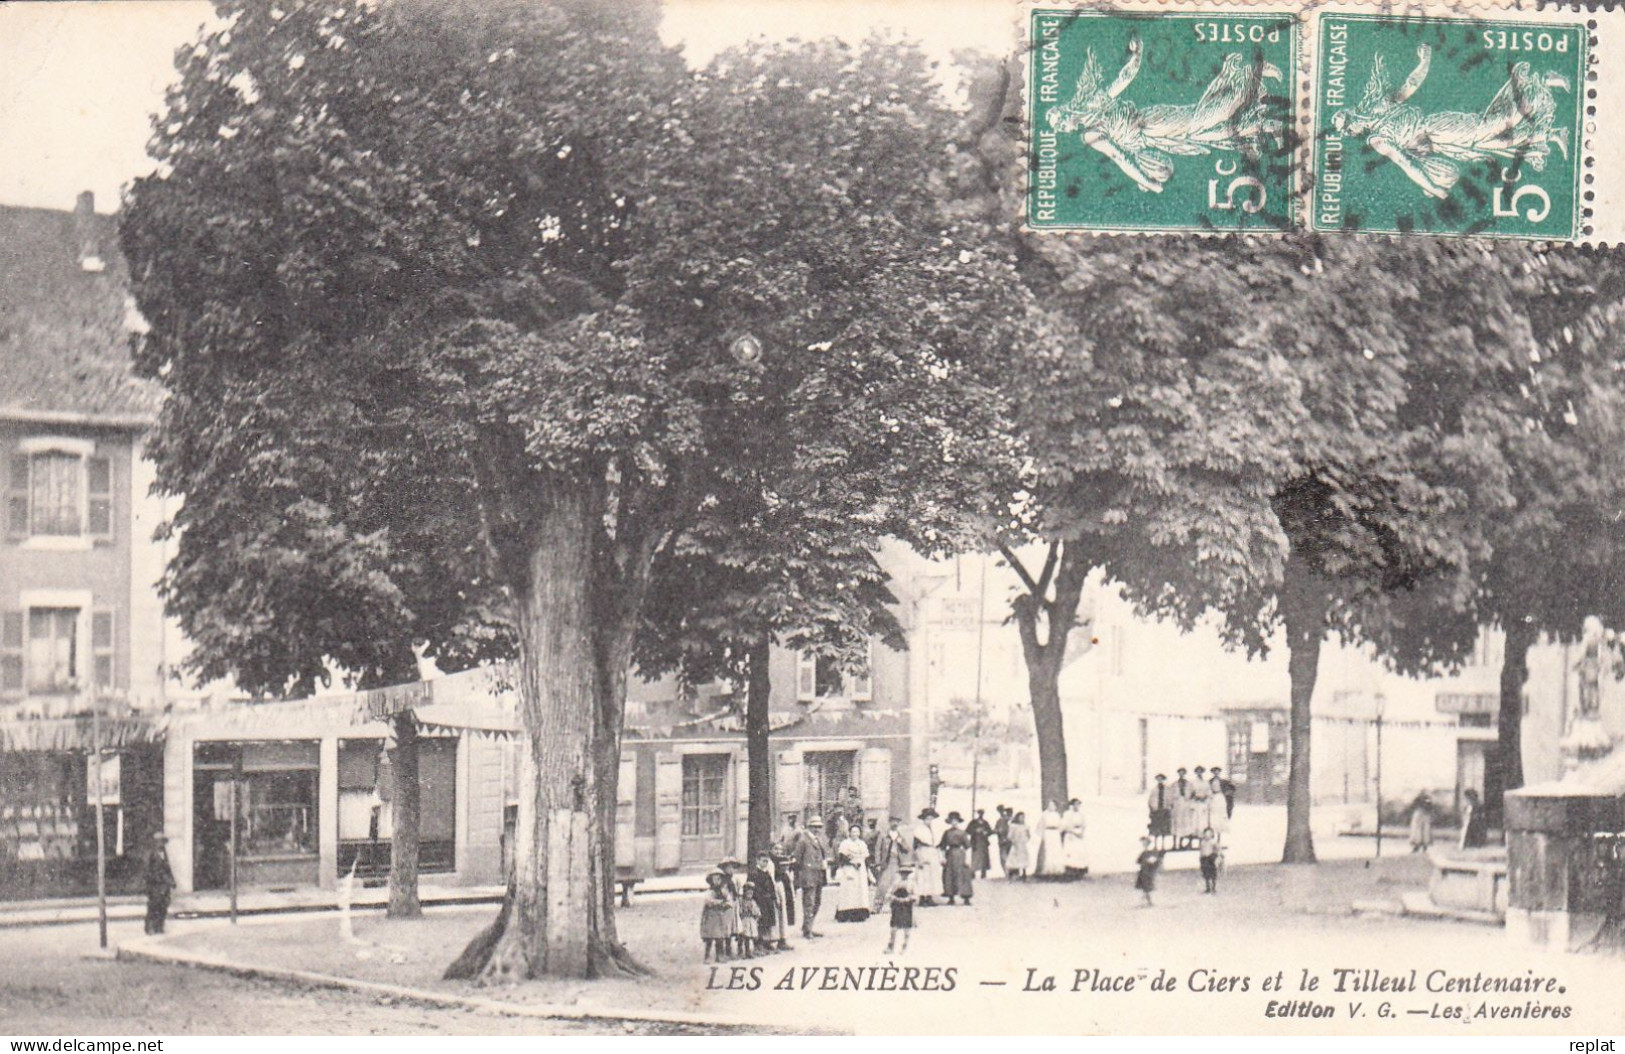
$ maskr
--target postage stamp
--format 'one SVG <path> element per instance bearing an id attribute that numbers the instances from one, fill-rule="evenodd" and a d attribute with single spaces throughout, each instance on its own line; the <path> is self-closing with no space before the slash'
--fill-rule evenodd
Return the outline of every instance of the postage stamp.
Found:
<path id="1" fill-rule="evenodd" d="M 1025 222 L 1038 229 L 1102 231 L 1219 231 L 1288 229 L 1297 224 L 1297 108 L 1300 25 L 1293 13 L 1251 11 L 1121 11 L 1035 8 L 1029 12 L 1027 61 L 1029 153 Z"/>
<path id="2" fill-rule="evenodd" d="M 1314 230 L 1478 235 L 1564 241 L 1582 234 L 1582 154 L 1589 39 L 1584 14 L 1563 19 L 1479 19 L 1322 11 L 1316 21 L 1311 224 Z"/>

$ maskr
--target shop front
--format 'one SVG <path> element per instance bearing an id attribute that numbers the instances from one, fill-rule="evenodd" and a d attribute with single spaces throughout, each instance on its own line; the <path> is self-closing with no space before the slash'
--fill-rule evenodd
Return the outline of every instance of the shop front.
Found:
<path id="1" fill-rule="evenodd" d="M 95 895 L 97 884 L 96 804 L 101 806 L 108 892 L 128 895 L 142 890 L 142 868 L 154 833 L 163 830 L 163 758 L 158 729 L 146 720 L 110 719 L 95 725 L 87 718 L 0 721 L 0 900 L 11 901 Z M 93 743 L 102 746 L 99 773 Z"/>

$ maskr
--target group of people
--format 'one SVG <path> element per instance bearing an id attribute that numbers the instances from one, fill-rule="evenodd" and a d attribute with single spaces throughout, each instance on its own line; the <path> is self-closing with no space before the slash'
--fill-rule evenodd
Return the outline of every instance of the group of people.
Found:
<path id="1" fill-rule="evenodd" d="M 1192 777 L 1183 766 L 1176 769 L 1176 779 L 1170 783 L 1165 773 L 1158 773 L 1147 799 L 1148 815 L 1147 837 L 1152 845 L 1161 851 L 1198 848 L 1202 840 L 1209 835 L 1221 845 L 1234 811 L 1236 788 L 1234 783 L 1223 777 L 1221 768 L 1196 766 Z"/>
<path id="2" fill-rule="evenodd" d="M 1483 848 L 1488 842 L 1487 817 L 1481 797 L 1476 789 L 1468 788 L 1463 793 L 1461 809 L 1461 825 L 1456 846 L 1460 849 Z M 1417 795 L 1410 806 L 1409 839 L 1412 852 L 1425 852 L 1432 847 L 1435 816 L 1435 805 L 1430 794 L 1424 790 Z"/>
<path id="3" fill-rule="evenodd" d="M 1027 837 L 1024 816 L 1001 807 L 998 827 L 989 823 L 981 809 L 968 826 L 960 813 L 952 810 L 945 818 L 933 807 L 924 808 L 909 828 L 894 814 L 882 830 L 877 819 L 864 817 L 856 790 L 848 790 L 847 799 L 831 811 L 831 821 L 815 813 L 802 824 L 799 814 L 788 813 L 773 846 L 757 855 L 754 870 L 735 859 L 724 859 L 709 875 L 700 921 L 705 961 L 754 956 L 788 948 L 787 934 L 800 917 L 801 936 L 810 940 L 821 936 L 816 927 L 827 889 L 832 886 L 836 922 L 860 922 L 882 912 L 889 915 L 893 936 L 887 950 L 906 946 L 916 907 L 972 902 L 976 872 L 985 877 L 991 867 L 991 847 L 996 839 L 1005 867 L 1025 868 Z"/>

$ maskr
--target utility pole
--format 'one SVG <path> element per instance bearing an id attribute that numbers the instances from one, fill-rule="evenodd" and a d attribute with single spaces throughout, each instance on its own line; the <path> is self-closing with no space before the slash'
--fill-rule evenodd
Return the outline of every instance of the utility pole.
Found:
<path id="1" fill-rule="evenodd" d="M 1383 729 L 1386 700 L 1384 694 L 1378 694 L 1375 699 L 1376 707 L 1376 857 L 1381 859 L 1383 839 L 1382 810 L 1383 738 Z"/>
<path id="2" fill-rule="evenodd" d="M 242 766 L 241 747 L 239 747 L 232 773 L 230 788 L 230 861 L 229 874 L 230 896 L 230 921 L 233 926 L 237 923 L 238 911 L 238 894 L 239 820 L 240 794 L 242 783 Z"/>
<path id="3" fill-rule="evenodd" d="M 977 653 L 974 703 L 975 707 L 975 729 L 973 741 L 973 757 L 970 818 L 975 818 L 979 785 L 980 742 L 983 722 L 983 669 L 985 626 L 985 597 L 987 557 L 983 553 L 979 558 L 980 567 L 977 616 Z"/>
<path id="4" fill-rule="evenodd" d="M 106 890 L 106 858 L 103 771 L 101 726 L 99 713 L 100 705 L 95 690 L 91 688 L 89 695 L 92 728 L 91 743 L 92 777 L 96 795 L 95 808 L 97 859 L 96 865 L 99 947 L 104 950 L 108 948 L 108 924 Z"/>

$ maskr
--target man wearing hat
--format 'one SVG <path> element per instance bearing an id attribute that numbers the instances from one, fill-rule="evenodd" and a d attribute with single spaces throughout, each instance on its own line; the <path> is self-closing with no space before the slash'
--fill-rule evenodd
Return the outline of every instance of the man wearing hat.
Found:
<path id="1" fill-rule="evenodd" d="M 144 875 L 147 903 L 144 930 L 147 935 L 163 934 L 172 892 L 176 884 L 167 856 L 167 837 L 161 831 L 154 834 L 152 847 L 148 855 Z"/>
<path id="2" fill-rule="evenodd" d="M 910 846 L 900 829 L 901 819 L 894 815 L 889 817 L 888 830 L 878 833 L 871 852 L 870 865 L 875 877 L 875 912 L 879 913 L 885 905 L 902 867 L 908 863 Z"/>
<path id="3" fill-rule="evenodd" d="M 823 820 L 815 814 L 807 820 L 806 828 L 799 833 L 790 847 L 795 869 L 795 880 L 802 897 L 802 933 L 807 939 L 822 936 L 813 930 L 814 921 L 821 905 L 822 890 L 828 878 L 827 864 L 829 849 L 822 832 Z"/>
<path id="4" fill-rule="evenodd" d="M 1158 773 L 1155 778 L 1155 785 L 1150 792 L 1147 800 L 1149 819 L 1147 832 L 1156 844 L 1161 845 L 1163 839 L 1172 835 L 1172 826 L 1173 793 L 1167 785 L 1166 774 Z"/>

